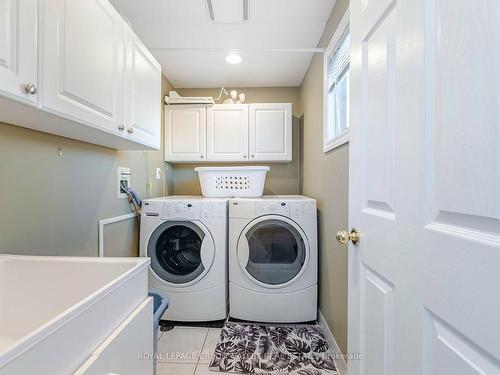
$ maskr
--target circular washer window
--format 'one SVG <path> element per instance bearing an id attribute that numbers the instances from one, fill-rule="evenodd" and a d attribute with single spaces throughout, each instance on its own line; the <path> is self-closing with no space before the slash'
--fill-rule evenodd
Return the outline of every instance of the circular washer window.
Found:
<path id="1" fill-rule="evenodd" d="M 152 234 L 148 243 L 147 253 L 151 260 L 151 266 L 156 275 L 168 282 L 179 284 L 187 283 L 195 279 L 203 273 L 204 269 L 201 259 L 201 247 L 205 234 L 196 224 L 189 222 L 165 222 L 158 227 Z"/>
<path id="2" fill-rule="evenodd" d="M 257 280 L 263 283 L 271 285 L 276 285 L 283 284 L 291 280 L 300 273 L 305 261 L 306 253 L 306 249 L 302 237 L 299 233 L 292 225 L 280 220 L 273 219 L 262 221 L 253 226 L 246 234 L 246 238 L 248 242 L 249 254 L 248 262 L 245 267 L 248 273 Z"/>

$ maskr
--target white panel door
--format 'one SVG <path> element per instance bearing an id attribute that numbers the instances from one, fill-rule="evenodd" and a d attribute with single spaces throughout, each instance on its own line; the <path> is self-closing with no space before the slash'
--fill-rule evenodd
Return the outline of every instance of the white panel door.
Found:
<path id="1" fill-rule="evenodd" d="M 206 161 L 206 108 L 197 106 L 183 105 L 181 106 L 165 106 L 165 160 L 172 162 L 185 162 Z"/>
<path id="2" fill-rule="evenodd" d="M 37 14 L 38 0 L 0 0 L 0 94 L 20 99 L 24 101 L 36 103 L 38 85 L 37 74 Z"/>
<path id="3" fill-rule="evenodd" d="M 350 7 L 351 23 L 351 65 L 350 192 L 349 225 L 361 229 L 361 239 L 357 246 L 349 244 L 349 353 L 362 353 L 362 360 L 349 361 L 350 375 L 397 375 L 500 374 L 500 271 L 500 73 L 499 69 L 500 3 L 496 0 L 353 0 Z"/>
<path id="4" fill-rule="evenodd" d="M 292 161 L 292 105 L 289 103 L 264 103 L 262 104 L 249 104 L 249 147 L 250 161 Z"/>
<path id="5" fill-rule="evenodd" d="M 42 80 L 42 106 L 46 109 L 87 124 L 115 133 L 123 133 L 123 86 L 125 23 L 107 0 L 45 0 L 43 8 L 43 21 L 41 28 L 43 35 Z"/>
<path id="6" fill-rule="evenodd" d="M 249 122 L 248 113 L 248 105 L 242 105 L 234 104 L 232 105 L 215 105 L 207 109 L 207 160 L 212 161 L 248 161 L 248 126 Z"/>
<path id="7" fill-rule="evenodd" d="M 127 36 L 127 42 L 126 53 L 127 59 L 125 85 L 125 126 L 127 135 L 140 143 L 149 145 L 159 149 L 161 142 L 161 66 L 132 31 L 128 29 Z"/>

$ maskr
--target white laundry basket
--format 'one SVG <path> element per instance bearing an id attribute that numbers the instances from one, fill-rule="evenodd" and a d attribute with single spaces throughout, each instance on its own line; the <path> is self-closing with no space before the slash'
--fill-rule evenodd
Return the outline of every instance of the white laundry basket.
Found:
<path id="1" fill-rule="evenodd" d="M 266 175 L 270 168 L 265 166 L 250 166 L 246 167 L 199 167 L 194 169 L 198 174 L 201 186 L 203 197 L 259 197 L 263 194 Z"/>

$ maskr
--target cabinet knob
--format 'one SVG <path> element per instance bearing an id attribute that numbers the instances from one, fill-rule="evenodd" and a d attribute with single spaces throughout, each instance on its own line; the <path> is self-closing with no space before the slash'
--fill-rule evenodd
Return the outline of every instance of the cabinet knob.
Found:
<path id="1" fill-rule="evenodd" d="M 36 85 L 32 83 L 29 83 L 25 85 L 24 89 L 27 94 L 32 95 L 36 94 L 37 90 L 37 89 Z"/>
<path id="2" fill-rule="evenodd" d="M 133 128 L 128 128 L 127 131 L 129 134 L 132 134 L 134 130 Z"/>
<path id="3" fill-rule="evenodd" d="M 242 155 L 244 156 L 242 157 L 246 159 L 247 157 L 247 155 Z"/>
<path id="4" fill-rule="evenodd" d="M 200 155 L 200 158 L 203 159 L 205 157 L 202 155 Z"/>
<path id="5" fill-rule="evenodd" d="M 118 130 L 123 131 L 124 131 L 125 127 L 124 125 L 119 125 L 118 128 Z"/>
<path id="6" fill-rule="evenodd" d="M 254 155 L 251 155 L 251 158 L 254 158 Z"/>

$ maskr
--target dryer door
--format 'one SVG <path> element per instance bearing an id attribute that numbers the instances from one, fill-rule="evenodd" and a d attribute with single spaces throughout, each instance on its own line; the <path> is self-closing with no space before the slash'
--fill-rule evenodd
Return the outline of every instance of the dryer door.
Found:
<path id="1" fill-rule="evenodd" d="M 173 284 L 192 284 L 203 278 L 212 265 L 215 253 L 214 241 L 207 229 L 200 223 L 185 221 L 166 221 L 158 226 L 154 231 L 150 237 L 147 248 L 147 253 L 151 260 L 151 268 L 157 277 L 166 282 Z"/>
<path id="2" fill-rule="evenodd" d="M 259 285 L 269 287 L 283 287 L 289 285 L 299 278 L 306 267 L 309 259 L 309 246 L 304 233 L 296 223 L 284 217 L 275 215 L 268 215 L 258 218 L 247 225 L 239 237 L 238 246 L 238 260 L 243 271 L 252 281 Z"/>

